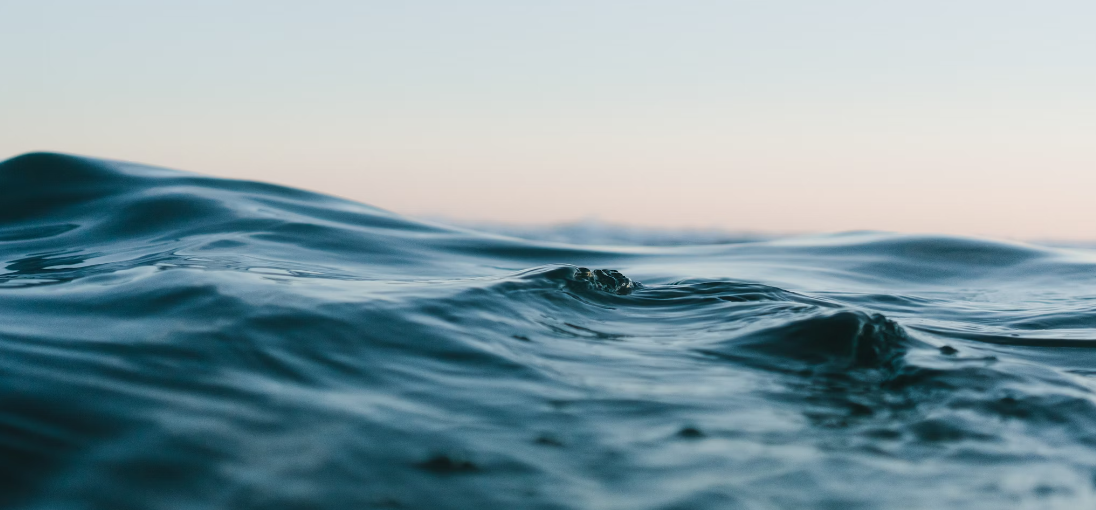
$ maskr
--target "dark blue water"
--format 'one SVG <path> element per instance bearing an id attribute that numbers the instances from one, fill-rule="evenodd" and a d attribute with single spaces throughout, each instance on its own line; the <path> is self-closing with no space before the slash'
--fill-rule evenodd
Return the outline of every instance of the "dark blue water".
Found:
<path id="1" fill-rule="evenodd" d="M 962 238 L 856 233 L 723 245 L 662 247 L 596 247 L 533 242 L 422 223 L 361 204 L 272 185 L 218 179 L 125 163 L 36 153 L 0 163 L 0 507 L 21 509 L 370 508 L 458 509 L 1093 508 L 1096 496 L 1096 252 Z"/>

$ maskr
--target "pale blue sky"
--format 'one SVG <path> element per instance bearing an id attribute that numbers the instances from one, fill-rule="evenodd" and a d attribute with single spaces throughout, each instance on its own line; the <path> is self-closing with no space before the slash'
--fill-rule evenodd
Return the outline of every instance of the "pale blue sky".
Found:
<path id="1" fill-rule="evenodd" d="M 230 177 L 265 180 L 337 194 L 408 214 L 516 222 L 555 222 L 593 216 L 618 223 L 790 232 L 877 229 L 1036 238 L 1095 238 L 1093 192 L 1096 182 L 1096 3 L 1088 1 L 711 1 L 222 2 L 0 1 L 0 158 L 32 150 L 53 150 L 144 162 Z"/>

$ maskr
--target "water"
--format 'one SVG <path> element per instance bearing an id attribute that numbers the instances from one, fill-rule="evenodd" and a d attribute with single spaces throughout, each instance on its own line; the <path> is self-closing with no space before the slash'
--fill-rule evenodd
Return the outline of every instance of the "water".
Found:
<path id="1" fill-rule="evenodd" d="M 210 178 L 131 164 L 39 154 L 0 163 L 0 507 L 27 509 L 363 508 L 467 509 L 1092 508 L 1096 499 L 1096 252 L 962 238 L 853 233 L 723 245 L 662 247 L 584 246 L 527 241 L 414 221 L 364 205 L 271 185 Z"/>

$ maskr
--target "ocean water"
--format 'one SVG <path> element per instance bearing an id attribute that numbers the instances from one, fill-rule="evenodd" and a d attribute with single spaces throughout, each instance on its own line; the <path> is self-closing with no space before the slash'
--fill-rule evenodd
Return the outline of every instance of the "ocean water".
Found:
<path id="1" fill-rule="evenodd" d="M 1096 496 L 1096 251 L 971 239 L 862 232 L 732 244 L 629 247 L 531 241 L 420 222 L 369 206 L 273 185 L 219 179 L 141 165 L 34 153 L 0 163 L 0 507 L 24 509 L 372 508 L 471 509 L 1094 508 Z"/>

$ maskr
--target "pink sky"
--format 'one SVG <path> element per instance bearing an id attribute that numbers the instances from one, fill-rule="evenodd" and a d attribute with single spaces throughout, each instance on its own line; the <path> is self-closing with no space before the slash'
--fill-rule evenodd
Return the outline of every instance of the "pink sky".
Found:
<path id="1" fill-rule="evenodd" d="M 404 5 L 330 0 L 313 5 L 199 2 L 169 8 L 115 0 L 92 6 L 77 1 L 0 7 L 0 56 L 7 72 L 0 86 L 0 158 L 40 149 L 135 161 L 228 177 L 262 180 L 343 196 L 406 214 L 513 223 L 553 223 L 592 217 L 616 223 L 789 233 L 870 229 L 1034 239 L 1096 239 L 1091 196 L 1096 184 L 1096 33 L 1091 26 L 1096 4 L 1081 2 L 927 2 L 902 6 L 863 1 L 836 2 L 821 10 L 814 2 L 622 2 L 527 5 L 490 1 Z"/>

